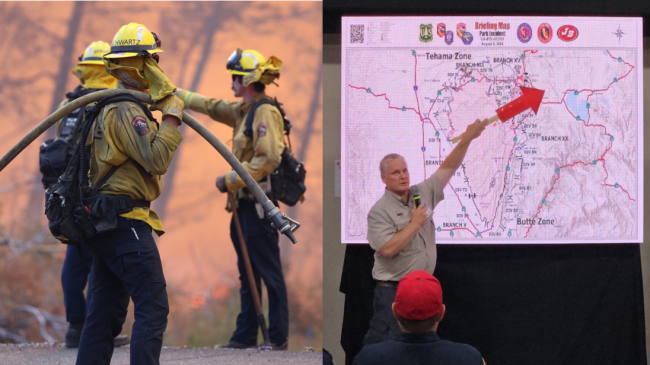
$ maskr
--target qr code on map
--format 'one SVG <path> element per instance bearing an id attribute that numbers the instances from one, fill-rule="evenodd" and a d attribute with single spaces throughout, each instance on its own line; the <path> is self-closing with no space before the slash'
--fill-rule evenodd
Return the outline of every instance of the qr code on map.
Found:
<path id="1" fill-rule="evenodd" d="M 351 25 L 350 39 L 350 43 L 353 44 L 357 43 L 362 44 L 364 43 L 364 25 Z"/>

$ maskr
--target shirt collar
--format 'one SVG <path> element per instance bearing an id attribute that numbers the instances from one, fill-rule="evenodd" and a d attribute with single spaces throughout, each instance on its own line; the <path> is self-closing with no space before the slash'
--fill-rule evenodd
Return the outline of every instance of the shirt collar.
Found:
<path id="1" fill-rule="evenodd" d="M 393 340 L 401 342 L 412 343 L 426 343 L 440 341 L 440 337 L 434 332 L 416 334 L 400 332 L 393 337 Z"/>
<path id="2" fill-rule="evenodd" d="M 404 200 L 399 196 L 397 194 L 393 193 L 386 188 L 385 189 L 385 195 L 390 201 L 401 204 L 401 205 L 408 206 L 409 202 Z M 409 198 L 410 200 L 410 196 L 409 194 Z"/>
<path id="3" fill-rule="evenodd" d="M 259 100 L 269 98 L 264 92 L 260 92 L 252 99 L 247 102 L 242 104 L 241 108 L 242 114 L 245 114 L 249 112 L 253 105 L 259 101 Z"/>

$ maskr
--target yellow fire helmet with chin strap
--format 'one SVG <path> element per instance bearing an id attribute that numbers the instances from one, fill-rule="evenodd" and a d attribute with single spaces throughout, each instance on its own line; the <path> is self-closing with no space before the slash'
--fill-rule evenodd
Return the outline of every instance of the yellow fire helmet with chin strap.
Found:
<path id="1" fill-rule="evenodd" d="M 242 51 L 239 47 L 228 59 L 227 68 L 230 74 L 243 76 L 242 85 L 247 86 L 255 82 L 261 82 L 266 85 L 271 84 L 277 78 L 279 79 L 282 61 L 274 56 L 270 56 L 268 60 L 258 51 L 250 49 Z"/>
<path id="2" fill-rule="evenodd" d="M 144 25 L 136 23 L 130 23 L 121 27 L 115 35 L 111 45 L 111 52 L 105 55 L 103 59 L 107 72 L 125 84 L 129 86 L 141 89 L 148 89 L 154 102 L 161 100 L 175 91 L 176 87 L 167 77 L 158 64 L 159 60 L 158 53 L 163 52 L 159 47 L 161 47 L 161 40 L 156 34 L 148 30 Z"/>
<path id="3" fill-rule="evenodd" d="M 88 46 L 82 55 L 78 58 L 79 62 L 72 70 L 73 74 L 78 77 L 83 86 L 88 89 L 114 89 L 118 80 L 106 72 L 102 58 L 106 54 L 110 52 L 111 48 L 108 43 L 101 41 L 95 41 Z"/>
<path id="4" fill-rule="evenodd" d="M 161 47 L 161 42 L 156 34 L 150 31 L 143 25 L 133 22 L 121 27 L 112 40 L 110 53 L 105 55 L 106 58 L 122 58 L 138 56 L 144 53 L 153 54 L 163 52 L 159 47 Z"/>

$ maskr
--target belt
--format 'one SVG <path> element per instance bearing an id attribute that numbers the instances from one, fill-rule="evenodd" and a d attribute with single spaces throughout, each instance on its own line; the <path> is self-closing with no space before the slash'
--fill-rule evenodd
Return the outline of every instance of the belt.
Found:
<path id="1" fill-rule="evenodd" d="M 236 200 L 242 199 L 250 201 L 256 201 L 255 197 L 251 190 L 247 187 L 243 187 L 238 190 L 235 196 Z M 269 199 L 274 200 L 270 195 L 271 194 L 270 190 L 270 186 L 267 182 L 267 176 L 263 177 L 258 183 L 259 187 L 264 191 Z"/>
<path id="2" fill-rule="evenodd" d="M 250 201 L 254 201 L 256 200 L 254 195 L 251 190 L 246 187 L 239 189 L 236 194 L 236 200 L 242 199 Z"/>
<path id="3" fill-rule="evenodd" d="M 398 286 L 399 282 L 400 281 L 391 281 L 375 280 L 378 287 L 388 287 L 395 288 Z"/>
<path id="4" fill-rule="evenodd" d="M 114 209 L 118 215 L 130 212 L 136 207 L 150 208 L 151 202 L 143 200 L 137 200 L 133 199 L 128 196 L 122 196 L 96 195 L 96 196 L 84 199 L 83 202 L 89 209 L 89 214 L 100 217 L 105 215 L 108 209 Z"/>

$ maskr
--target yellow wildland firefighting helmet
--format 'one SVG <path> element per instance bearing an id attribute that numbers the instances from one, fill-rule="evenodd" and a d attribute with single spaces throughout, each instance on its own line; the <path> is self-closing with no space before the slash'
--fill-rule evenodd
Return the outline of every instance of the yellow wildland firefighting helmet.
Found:
<path id="1" fill-rule="evenodd" d="M 259 81 L 267 86 L 280 76 L 280 70 L 283 62 L 274 56 L 270 56 L 267 60 L 262 54 L 257 51 L 250 49 L 242 51 L 238 47 L 229 58 L 226 66 L 230 74 L 243 76 L 242 83 L 244 87 Z"/>
<path id="2" fill-rule="evenodd" d="M 147 29 L 144 25 L 132 22 L 121 27 L 114 37 L 111 44 L 111 52 L 105 55 L 106 58 L 122 58 L 138 56 L 147 53 L 152 54 L 164 52 L 158 48 L 161 47 L 161 42 L 157 35 Z"/>
<path id="3" fill-rule="evenodd" d="M 101 65 L 103 66 L 104 64 L 102 60 L 103 56 L 111 51 L 111 47 L 108 43 L 101 41 L 97 41 L 90 44 L 85 50 L 83 54 L 79 57 L 79 61 L 78 65 L 86 65 L 90 64 Z"/>
<path id="4" fill-rule="evenodd" d="M 236 75 L 247 75 L 259 67 L 266 64 L 267 60 L 261 53 L 251 49 L 242 51 L 238 47 L 228 59 L 227 68 L 229 73 Z"/>

